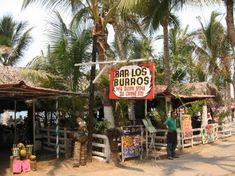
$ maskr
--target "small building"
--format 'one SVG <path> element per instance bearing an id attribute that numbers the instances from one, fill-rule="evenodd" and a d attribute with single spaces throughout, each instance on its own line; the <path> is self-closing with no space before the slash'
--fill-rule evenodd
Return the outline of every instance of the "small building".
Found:
<path id="1" fill-rule="evenodd" d="M 170 91 L 166 85 L 155 85 L 155 98 L 152 100 L 136 100 L 135 103 L 135 115 L 136 123 L 142 124 L 141 118 L 142 119 L 145 117 L 148 112 L 154 111 L 158 111 L 160 116 L 164 116 L 172 110 L 174 110 L 180 107 L 184 104 L 189 104 L 195 101 L 200 100 L 207 100 L 210 106 L 217 106 L 222 100 L 221 96 L 220 96 L 219 92 L 214 84 L 206 82 L 198 82 L 194 83 L 189 83 L 178 85 L 172 86 L 171 90 Z"/>
<path id="2" fill-rule="evenodd" d="M 47 120 L 50 121 L 55 120 L 56 125 L 58 125 L 58 98 L 62 97 L 77 96 L 86 98 L 88 95 L 81 93 L 76 93 L 68 91 L 59 90 L 41 87 L 38 86 L 39 84 L 34 83 L 28 79 L 27 74 L 26 74 L 29 70 L 22 68 L 6 66 L 0 66 L 0 110 L 1 114 L 5 110 L 9 110 L 13 112 L 12 117 L 13 115 L 13 121 L 16 122 L 16 113 L 22 111 L 27 111 L 27 119 L 28 125 L 25 125 L 26 136 L 20 136 L 20 131 L 22 131 L 23 127 L 18 128 L 15 122 L 12 129 L 7 130 L 9 128 L 2 124 L 0 130 L 4 131 L 5 130 L 12 133 L 13 135 L 6 141 L 8 146 L 12 145 L 12 143 L 24 142 L 26 141 L 35 144 L 37 139 L 36 132 L 35 128 L 37 127 L 35 122 L 36 118 L 36 112 L 44 111 L 42 109 L 47 107 L 38 107 L 36 103 L 38 100 L 52 101 L 54 102 L 53 113 L 56 114 L 56 117 L 51 116 L 51 119 Z M 1 135 L 0 138 L 4 136 L 5 135 Z M 0 148 L 1 146 L 4 143 L 1 143 Z"/>

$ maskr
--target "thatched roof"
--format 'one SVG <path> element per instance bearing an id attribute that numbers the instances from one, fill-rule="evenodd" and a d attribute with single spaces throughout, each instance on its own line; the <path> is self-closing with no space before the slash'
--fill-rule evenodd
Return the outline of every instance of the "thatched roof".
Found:
<path id="1" fill-rule="evenodd" d="M 14 67 L 6 66 L 0 66 L 0 99 L 17 99 L 15 100 L 22 99 L 29 99 L 48 98 L 64 96 L 69 96 L 73 95 L 83 97 L 87 97 L 87 95 L 85 94 L 59 90 L 46 88 L 42 87 L 39 87 L 30 81 L 23 73 L 23 68 Z"/>
<path id="2" fill-rule="evenodd" d="M 19 81 L 23 81 L 28 85 L 33 85 L 33 83 L 22 74 L 22 72 L 23 68 L 7 66 L 0 66 L 0 84 L 15 84 L 21 82 Z"/>
<path id="3" fill-rule="evenodd" d="M 182 98 L 213 98 L 219 95 L 219 92 L 214 84 L 206 82 L 197 82 L 193 83 L 188 83 L 181 85 L 173 86 L 171 91 L 169 91 L 167 86 L 165 85 L 156 85 L 155 91 L 155 95 L 163 94 L 164 95 L 170 95 L 177 98 L 177 97 Z"/>

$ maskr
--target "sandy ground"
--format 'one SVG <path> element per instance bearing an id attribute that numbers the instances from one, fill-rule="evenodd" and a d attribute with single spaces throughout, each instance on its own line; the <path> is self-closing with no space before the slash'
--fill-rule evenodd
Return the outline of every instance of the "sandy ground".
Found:
<path id="1" fill-rule="evenodd" d="M 157 160 L 151 159 L 145 159 L 141 160 L 135 159 L 129 160 L 124 163 L 121 163 L 120 167 L 116 167 L 110 164 L 95 160 L 91 163 L 89 163 L 85 166 L 82 166 L 78 168 L 72 168 L 72 160 L 52 160 L 42 161 L 38 162 L 38 167 L 37 171 L 32 171 L 27 173 L 17 174 L 24 176 L 169 176 L 167 175 L 174 176 L 230 176 L 235 175 L 235 136 L 219 141 L 213 144 L 201 145 L 196 146 L 192 148 L 188 148 L 183 151 L 178 151 L 179 157 L 173 160 L 167 160 L 165 156 L 161 155 L 161 159 Z M 4 170 L 1 170 L 0 174 L 1 176 L 8 175 L 12 175 L 8 168 Z"/>

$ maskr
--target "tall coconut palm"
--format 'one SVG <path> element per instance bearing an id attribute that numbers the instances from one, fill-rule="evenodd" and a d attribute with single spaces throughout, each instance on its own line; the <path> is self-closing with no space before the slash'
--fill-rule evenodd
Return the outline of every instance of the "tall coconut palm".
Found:
<path id="1" fill-rule="evenodd" d="M 25 22 L 15 22 L 11 16 L 3 16 L 0 20 L 0 58 L 1 56 L 0 62 L 4 65 L 14 65 L 23 55 L 25 50 L 26 50 L 32 39 L 30 35 L 32 28 L 27 28 L 27 23 Z"/>
<path id="2" fill-rule="evenodd" d="M 107 38 L 108 34 L 107 25 L 108 23 L 112 22 L 112 18 L 115 11 L 117 5 L 117 1 L 115 0 L 108 1 L 102 0 L 103 1 L 93 0 L 89 0 L 85 1 L 79 0 L 72 1 L 68 0 L 61 0 L 63 1 L 57 0 L 58 1 L 50 0 L 24 0 L 23 7 L 25 7 L 31 3 L 33 3 L 37 2 L 47 7 L 52 8 L 62 4 L 64 7 L 68 7 L 69 4 L 71 6 L 74 13 L 74 24 L 75 24 L 82 21 L 91 21 L 93 24 L 93 30 L 92 35 L 96 38 L 96 42 L 95 43 L 97 47 L 97 50 L 99 61 L 104 61 L 106 58 L 106 52 L 109 46 L 107 42 Z M 103 100 L 104 106 L 110 109 L 111 105 L 111 104 L 107 96 L 103 96 Z M 111 121 L 115 122 L 114 121 L 114 119 L 112 113 L 108 115 Z M 109 112 L 113 112 L 111 111 L 109 110 Z"/>
<path id="3" fill-rule="evenodd" d="M 223 25 L 216 18 L 220 15 L 216 12 L 212 12 L 209 23 L 205 25 L 200 21 L 201 25 L 201 30 L 197 31 L 198 33 L 199 44 L 195 43 L 196 47 L 197 58 L 199 62 L 198 62 L 202 67 L 207 76 L 206 81 L 210 80 L 217 85 L 217 86 L 221 91 L 225 92 L 226 98 L 228 101 L 230 98 L 230 93 L 229 85 L 231 81 L 230 77 L 231 75 L 231 71 L 230 67 L 231 63 L 231 48 L 228 42 L 227 36 L 224 29 Z"/>
<path id="4" fill-rule="evenodd" d="M 93 36 L 93 51 L 94 51 L 92 55 L 93 59 L 91 60 L 95 60 L 96 56 L 96 51 L 97 49 L 98 57 L 99 61 L 103 61 L 106 60 L 106 52 L 109 46 L 107 40 L 108 34 L 107 25 L 112 19 L 113 13 L 115 12 L 115 8 L 117 4 L 116 0 L 112 0 L 108 1 L 104 0 L 85 0 L 87 1 L 79 0 L 73 0 L 75 1 L 65 0 L 24 0 L 23 7 L 25 7 L 31 3 L 35 3 L 36 2 L 40 3 L 44 6 L 51 8 L 53 8 L 59 5 L 66 7 L 70 6 L 75 14 L 74 19 L 74 24 L 81 22 L 82 19 L 86 21 L 92 20 L 93 26 L 92 34 Z M 90 160 L 91 158 L 91 144 L 92 140 L 93 122 L 93 112 L 92 114 L 93 109 L 92 104 L 94 100 L 93 91 L 93 85 L 91 81 L 90 91 L 89 108 L 88 128 L 89 132 L 89 147 L 88 151 Z M 108 97 L 107 91 L 104 91 L 104 96 L 102 96 L 104 108 L 104 117 L 113 125 L 110 127 L 114 127 L 114 118 L 111 103 Z M 93 78 L 95 70 L 94 65 L 91 70 L 91 75 Z M 104 65 L 99 65 L 102 67 Z"/>
<path id="5" fill-rule="evenodd" d="M 227 16 L 226 15 L 227 30 L 229 37 L 231 43 L 234 48 L 235 46 L 235 33 L 234 18 L 234 1 L 232 0 L 224 0 L 224 2 L 226 6 L 226 10 Z"/>
<path id="6" fill-rule="evenodd" d="M 186 2 L 183 0 L 177 0 L 179 1 L 173 0 L 164 0 L 166 1 L 154 0 L 141 1 L 137 0 L 133 1 L 122 0 L 119 5 L 120 8 L 129 9 L 134 8 L 134 10 L 138 13 L 140 13 L 143 18 L 143 22 L 144 22 L 146 27 L 151 30 L 157 30 L 160 25 L 163 27 L 163 31 L 164 41 L 163 39 L 164 53 L 163 61 L 164 67 L 164 82 L 165 84 L 170 86 L 170 80 L 171 76 L 170 72 L 170 68 L 169 47 L 169 42 L 168 27 L 170 20 L 171 12 L 184 4 Z M 138 8 L 141 7 L 141 9 Z"/>
<path id="7" fill-rule="evenodd" d="M 59 89 L 73 91 L 80 91 L 86 89 L 88 83 L 86 79 L 85 71 L 80 68 L 75 68 L 74 65 L 76 63 L 84 62 L 88 60 L 90 55 L 91 37 L 91 30 L 81 30 L 78 28 L 71 28 L 67 26 L 58 12 L 56 12 L 52 19 L 48 28 L 49 43 L 51 44 L 48 48 L 47 55 L 43 55 L 36 58 L 31 61 L 27 66 L 29 68 L 36 69 L 39 75 L 41 72 L 46 73 L 49 80 L 48 82 L 44 82 L 43 86 Z M 73 117 L 74 112 L 78 110 L 84 110 L 85 104 L 88 102 L 83 99 L 75 97 L 70 98 L 65 98 L 59 99 L 60 111 L 66 113 L 64 114 L 69 114 Z M 37 75 L 32 75 L 34 79 L 38 77 Z M 73 125 L 69 127 L 73 127 Z"/>
<path id="8" fill-rule="evenodd" d="M 226 45 L 226 37 L 223 26 L 217 19 L 218 18 L 219 14 L 215 12 L 212 12 L 209 23 L 205 25 L 200 21 L 199 21 L 201 25 L 201 29 L 196 33 L 198 33 L 199 45 L 195 43 L 197 47 L 196 52 L 198 53 L 198 57 L 199 59 L 203 59 L 207 64 L 204 65 L 208 71 L 208 78 L 212 77 L 211 78 L 211 79 L 215 84 L 219 69 L 218 60 L 222 60 L 222 53 L 227 53 L 227 57 L 229 53 L 228 50 L 229 49 Z M 222 50 L 227 49 L 227 52 Z"/>
<path id="9" fill-rule="evenodd" d="M 231 44 L 234 49 L 235 46 L 235 34 L 234 17 L 234 1 L 232 0 L 224 0 L 224 1 L 226 8 L 226 20 L 228 36 Z M 235 74 L 233 74 L 233 87 L 235 93 Z M 235 51 L 233 51 L 233 55 L 235 55 Z M 235 64 L 234 67 L 235 69 Z"/>

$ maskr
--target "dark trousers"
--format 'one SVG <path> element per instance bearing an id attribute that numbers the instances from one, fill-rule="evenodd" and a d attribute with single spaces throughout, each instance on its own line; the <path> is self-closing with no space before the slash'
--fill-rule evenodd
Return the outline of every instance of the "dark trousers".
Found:
<path id="1" fill-rule="evenodd" d="M 177 132 L 175 131 L 170 131 L 172 132 L 168 132 L 167 137 L 167 157 L 173 157 L 175 155 L 175 151 L 177 144 Z"/>

